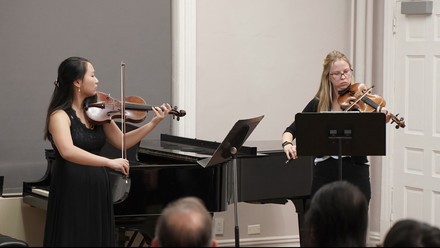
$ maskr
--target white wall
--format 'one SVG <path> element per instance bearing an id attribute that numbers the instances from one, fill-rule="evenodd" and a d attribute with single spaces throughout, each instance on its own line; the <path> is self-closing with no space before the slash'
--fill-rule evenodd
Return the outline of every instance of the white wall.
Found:
<path id="1" fill-rule="evenodd" d="M 282 132 L 293 121 L 294 115 L 302 110 L 318 89 L 322 68 L 322 63 L 326 54 L 332 50 L 340 50 L 351 57 L 351 29 L 352 25 L 351 6 L 352 1 L 346 0 L 323 1 L 319 0 L 212 0 L 208 1 L 196 1 L 196 108 L 195 137 L 220 142 L 237 120 L 266 115 L 251 135 L 248 140 L 280 140 Z M 277 205 L 273 204 L 263 205 L 240 203 L 238 207 L 240 235 L 243 245 L 255 244 L 253 242 L 264 242 L 270 246 L 280 242 L 290 244 L 298 244 L 298 224 L 294 205 L 290 202 L 286 205 Z M 224 245 L 233 245 L 234 233 L 234 219 L 233 206 L 230 205 L 227 212 L 214 214 L 218 218 L 224 218 L 225 235 L 215 237 Z M 261 235 L 247 235 L 247 225 L 261 224 Z"/>
<path id="2" fill-rule="evenodd" d="M 279 140 L 282 132 L 291 122 L 295 114 L 302 110 L 318 89 L 323 59 L 328 52 L 335 49 L 340 50 L 350 55 L 350 0 L 321 1 L 317 0 L 216 0 L 212 1 L 197 1 L 197 62 L 196 93 L 197 109 L 196 136 L 207 140 L 220 140 L 236 120 L 265 114 L 265 117 L 248 140 Z"/>

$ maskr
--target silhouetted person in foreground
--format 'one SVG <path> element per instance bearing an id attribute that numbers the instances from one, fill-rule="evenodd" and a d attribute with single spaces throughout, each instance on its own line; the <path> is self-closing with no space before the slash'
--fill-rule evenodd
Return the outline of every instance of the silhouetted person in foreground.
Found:
<path id="1" fill-rule="evenodd" d="M 212 223 L 212 219 L 211 215 L 207 210 L 201 200 L 195 197 L 184 197 L 169 204 L 163 211 L 159 218 L 156 226 L 155 237 L 152 242 L 152 247 L 216 247 L 217 243 L 213 240 Z"/>
<path id="2" fill-rule="evenodd" d="M 390 229 L 386 235 L 383 243 L 383 247 L 440 247 L 440 229 L 427 223 L 412 219 L 403 219 L 396 222 Z"/>
<path id="3" fill-rule="evenodd" d="M 362 247 L 366 247 L 366 242 L 368 223 L 368 204 L 365 196 L 358 187 L 346 181 L 335 181 L 321 187 L 312 198 L 310 206 L 305 215 L 305 226 L 304 245 L 307 246 L 326 247 L 339 246 Z"/>

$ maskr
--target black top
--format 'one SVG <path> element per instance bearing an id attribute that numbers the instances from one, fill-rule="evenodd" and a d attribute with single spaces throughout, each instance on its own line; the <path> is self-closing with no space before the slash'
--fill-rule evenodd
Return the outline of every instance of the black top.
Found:
<path id="1" fill-rule="evenodd" d="M 313 98 L 306 106 L 303 110 L 302 112 L 317 112 L 318 105 L 319 101 L 317 98 Z M 295 139 L 296 135 L 296 130 L 295 121 L 294 121 L 286 128 L 284 132 L 289 132 L 293 135 L 293 139 Z"/>

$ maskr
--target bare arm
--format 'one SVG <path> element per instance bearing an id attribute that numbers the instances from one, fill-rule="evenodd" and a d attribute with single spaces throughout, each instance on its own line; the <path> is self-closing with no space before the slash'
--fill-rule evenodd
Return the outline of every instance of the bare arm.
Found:
<path id="1" fill-rule="evenodd" d="M 125 138 L 125 144 L 127 150 L 132 147 L 142 140 L 146 136 L 166 117 L 171 109 L 171 106 L 168 104 L 162 104 L 162 107 L 154 107 L 153 110 L 155 114 L 151 121 L 138 128 L 126 133 Z M 122 135 L 123 135 L 121 131 L 114 121 L 110 121 L 112 122 L 108 124 L 104 124 L 104 130 L 109 143 L 118 149 L 122 149 Z"/>

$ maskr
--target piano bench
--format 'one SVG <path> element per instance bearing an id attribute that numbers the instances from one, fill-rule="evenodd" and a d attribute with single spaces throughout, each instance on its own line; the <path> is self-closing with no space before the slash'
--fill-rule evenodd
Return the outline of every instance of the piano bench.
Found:
<path id="1" fill-rule="evenodd" d="M 0 234 L 0 247 L 28 247 L 28 244 L 24 241 L 20 240 L 4 235 Z"/>

